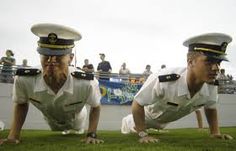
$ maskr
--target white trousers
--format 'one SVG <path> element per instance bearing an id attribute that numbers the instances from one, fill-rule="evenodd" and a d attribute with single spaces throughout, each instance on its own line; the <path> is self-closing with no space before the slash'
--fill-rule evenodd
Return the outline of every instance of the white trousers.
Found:
<path id="1" fill-rule="evenodd" d="M 58 123 L 52 119 L 49 119 L 45 118 L 45 119 L 48 123 L 51 129 L 51 130 L 56 131 L 73 130 L 78 130 L 85 129 L 85 127 L 87 116 L 87 110 L 85 105 L 80 112 L 76 113 L 75 114 L 75 118 L 71 120 L 64 120 L 67 122 L 63 123 Z"/>
<path id="2" fill-rule="evenodd" d="M 134 115 L 130 114 L 128 115 L 122 119 L 121 133 L 123 134 L 127 134 L 132 132 L 135 133 L 136 133 L 134 119 L 133 120 L 133 116 Z M 158 119 L 151 119 L 147 117 L 145 117 L 145 125 L 147 129 L 151 128 L 158 129 L 164 129 L 162 128 L 166 127 L 167 123 L 160 123 L 156 120 Z"/>
<path id="3" fill-rule="evenodd" d="M 76 114 L 76 116 L 74 126 L 74 130 L 86 129 L 85 128 L 85 127 L 87 116 L 87 111 L 86 106 L 84 106 L 80 113 Z"/>

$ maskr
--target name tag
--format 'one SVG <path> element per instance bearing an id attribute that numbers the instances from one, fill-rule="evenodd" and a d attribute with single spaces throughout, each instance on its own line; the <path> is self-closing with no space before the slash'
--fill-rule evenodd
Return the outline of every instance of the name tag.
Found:
<path id="1" fill-rule="evenodd" d="M 177 106 L 179 105 L 176 103 L 171 102 L 167 102 L 168 105 Z"/>
<path id="2" fill-rule="evenodd" d="M 193 106 L 198 108 L 204 106 L 206 104 L 200 104 L 195 106 Z"/>
<path id="3" fill-rule="evenodd" d="M 30 98 L 28 99 L 39 104 L 41 104 L 41 102 L 32 98 Z"/>
<path id="4" fill-rule="evenodd" d="M 64 105 L 66 106 L 69 106 L 79 104 L 83 102 L 81 101 L 77 102 L 75 102 L 68 104 Z"/>

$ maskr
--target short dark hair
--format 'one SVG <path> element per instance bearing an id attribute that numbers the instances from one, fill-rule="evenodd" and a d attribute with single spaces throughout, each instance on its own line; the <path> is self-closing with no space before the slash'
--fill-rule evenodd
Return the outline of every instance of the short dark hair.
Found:
<path id="1" fill-rule="evenodd" d="M 105 57 L 105 54 L 103 53 L 98 54 Z"/>
<path id="2" fill-rule="evenodd" d="M 6 54 L 8 52 L 12 55 L 10 56 L 14 56 L 14 52 L 13 54 L 12 50 L 8 49 L 7 51 L 6 49 Z"/>
<path id="3" fill-rule="evenodd" d="M 146 64 L 146 68 L 150 67 L 152 66 L 148 64 L 147 66 Z"/>

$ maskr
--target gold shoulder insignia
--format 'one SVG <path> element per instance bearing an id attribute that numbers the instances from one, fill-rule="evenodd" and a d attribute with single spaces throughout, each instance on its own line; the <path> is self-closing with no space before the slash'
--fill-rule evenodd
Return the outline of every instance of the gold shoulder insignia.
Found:
<path id="1" fill-rule="evenodd" d="M 23 68 L 19 68 L 16 70 L 16 74 L 14 75 L 23 76 L 34 76 L 39 74 L 40 72 L 41 74 L 41 70 L 40 70 L 36 68 L 28 68 L 30 69 Z"/>
<path id="2" fill-rule="evenodd" d="M 164 82 L 175 81 L 180 78 L 180 75 L 176 74 L 168 74 L 166 75 L 162 75 L 158 76 L 160 82 Z"/>
<path id="3" fill-rule="evenodd" d="M 81 72 L 75 71 L 76 72 L 72 72 L 71 75 L 77 79 L 91 80 L 94 80 L 94 74 Z"/>

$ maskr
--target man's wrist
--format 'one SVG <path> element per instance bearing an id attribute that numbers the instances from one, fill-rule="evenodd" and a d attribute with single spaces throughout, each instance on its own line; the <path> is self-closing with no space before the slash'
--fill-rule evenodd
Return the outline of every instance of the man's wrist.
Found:
<path id="1" fill-rule="evenodd" d="M 148 136 L 148 133 L 144 131 L 140 131 L 139 133 L 138 131 L 138 136 L 142 138 Z"/>
<path id="2" fill-rule="evenodd" d="M 88 132 L 86 136 L 89 137 L 93 138 L 97 138 L 97 136 L 96 132 L 89 132 L 89 134 Z"/>

